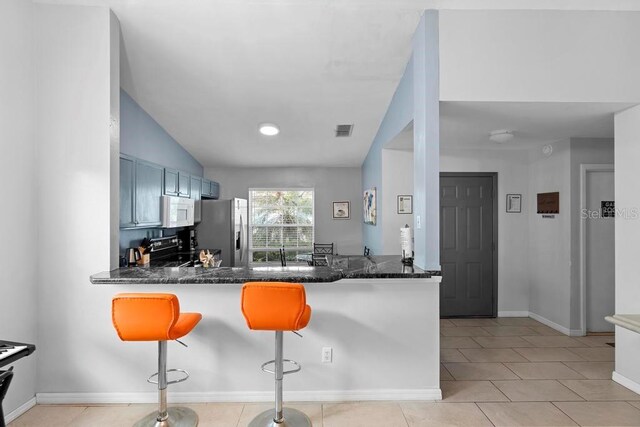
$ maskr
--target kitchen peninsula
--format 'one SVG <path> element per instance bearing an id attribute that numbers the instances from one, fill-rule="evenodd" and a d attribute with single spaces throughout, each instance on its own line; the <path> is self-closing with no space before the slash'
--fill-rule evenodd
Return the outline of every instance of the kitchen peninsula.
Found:
<path id="1" fill-rule="evenodd" d="M 440 276 L 440 272 L 426 271 L 416 267 L 404 265 L 397 256 L 333 256 L 332 267 L 320 267 L 300 266 L 278 267 L 273 266 L 259 267 L 212 268 L 194 267 L 145 267 L 121 268 L 107 272 L 99 273 L 91 276 L 91 283 L 96 284 L 221 284 L 244 283 L 250 281 L 277 281 L 307 283 L 316 282 L 333 282 L 343 279 L 429 279 Z"/>
<path id="2" fill-rule="evenodd" d="M 272 378 L 268 375 L 260 375 L 260 365 L 273 357 L 271 345 L 272 335 L 251 333 L 240 311 L 240 285 L 247 281 L 283 281 L 305 283 L 308 304 L 312 307 L 311 320 L 301 339 L 286 333 L 285 356 L 302 364 L 302 373 L 286 377 L 285 401 L 407 400 L 441 400 L 439 350 L 439 299 L 440 273 L 403 265 L 399 256 L 334 256 L 330 267 L 312 267 L 308 266 L 215 268 L 190 267 L 182 268 L 142 267 L 122 268 L 93 275 L 91 279 L 95 289 L 113 288 L 113 294 L 121 292 L 164 292 L 178 294 L 182 310 L 202 312 L 203 322 L 188 336 L 189 349 L 170 344 L 171 366 L 190 370 L 190 381 L 174 385 L 170 395 L 177 400 L 193 402 L 245 401 L 270 401 L 272 397 Z M 124 358 L 129 372 L 145 372 L 154 356 L 150 347 L 144 357 L 137 356 L 141 350 L 119 345 L 119 351 L 132 353 Z M 140 384 L 127 377 L 123 385 L 113 384 L 113 393 L 139 388 L 144 381 L 141 375 Z M 332 349 L 331 363 L 322 362 L 322 350 L 328 346 Z"/>

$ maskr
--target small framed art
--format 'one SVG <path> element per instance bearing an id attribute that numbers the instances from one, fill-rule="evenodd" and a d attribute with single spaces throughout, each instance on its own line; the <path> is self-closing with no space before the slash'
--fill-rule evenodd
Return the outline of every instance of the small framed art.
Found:
<path id="1" fill-rule="evenodd" d="M 350 201 L 333 201 L 333 219 L 350 219 Z"/>
<path id="2" fill-rule="evenodd" d="M 509 213 L 521 213 L 521 198 L 522 198 L 521 194 L 507 194 L 506 205 L 506 212 Z"/>
<path id="3" fill-rule="evenodd" d="M 412 214 L 413 212 L 412 195 L 397 195 L 397 214 Z"/>

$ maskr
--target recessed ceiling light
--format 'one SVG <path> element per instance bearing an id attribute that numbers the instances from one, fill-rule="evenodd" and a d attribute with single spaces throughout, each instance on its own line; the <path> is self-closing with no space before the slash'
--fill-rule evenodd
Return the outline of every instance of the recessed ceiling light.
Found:
<path id="1" fill-rule="evenodd" d="M 259 129 L 260 133 L 266 136 L 273 136 L 277 135 L 280 131 L 279 127 L 276 125 L 272 123 L 263 123 L 259 125 Z"/>
<path id="2" fill-rule="evenodd" d="M 513 131 L 503 129 L 499 130 L 495 130 L 491 132 L 489 138 L 490 140 L 500 144 L 505 143 L 513 139 L 514 137 Z"/>

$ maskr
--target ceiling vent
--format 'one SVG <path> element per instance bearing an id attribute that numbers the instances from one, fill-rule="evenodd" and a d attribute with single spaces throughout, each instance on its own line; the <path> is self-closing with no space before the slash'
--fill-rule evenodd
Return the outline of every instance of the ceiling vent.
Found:
<path id="1" fill-rule="evenodd" d="M 350 137 L 352 133 L 353 128 L 353 124 L 339 124 L 341 125 L 337 125 L 335 132 L 336 132 L 336 137 Z"/>

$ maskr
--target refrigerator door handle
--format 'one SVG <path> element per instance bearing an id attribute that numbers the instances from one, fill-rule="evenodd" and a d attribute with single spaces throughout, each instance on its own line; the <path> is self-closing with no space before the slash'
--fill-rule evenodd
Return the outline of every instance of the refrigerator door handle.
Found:
<path id="1" fill-rule="evenodd" d="M 239 244 L 240 252 L 240 262 L 242 265 L 243 260 L 244 246 L 244 234 L 243 236 L 244 227 L 242 214 L 240 214 L 240 233 L 239 231 L 240 237 L 240 246 Z"/>

